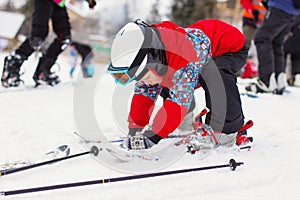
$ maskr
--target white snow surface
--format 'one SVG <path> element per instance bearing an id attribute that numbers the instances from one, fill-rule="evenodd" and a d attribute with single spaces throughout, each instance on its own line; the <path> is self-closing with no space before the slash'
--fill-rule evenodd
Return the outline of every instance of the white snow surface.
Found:
<path id="1" fill-rule="evenodd" d="M 226 164 L 232 158 L 245 164 L 232 171 L 228 168 L 218 169 L 142 179 L 63 189 L 1 197 L 0 199 L 47 200 L 70 199 L 74 200 L 125 199 L 167 199 L 185 199 L 189 200 L 202 199 L 209 200 L 222 199 L 265 200 L 286 199 L 295 200 L 300 199 L 300 158 L 298 154 L 300 150 L 300 125 L 298 116 L 300 112 L 300 88 L 288 87 L 290 92 L 282 96 L 267 94 L 258 94 L 259 98 L 241 97 L 246 120 L 250 119 L 254 120 L 254 126 L 247 132 L 254 137 L 255 145 L 250 151 L 235 151 L 220 149 L 213 151 L 206 157 L 201 159 L 195 155 L 186 154 L 171 164 L 159 169 L 161 171 Z M 10 89 L 0 88 L 0 164 L 18 161 L 24 161 L 35 162 L 47 159 L 43 154 L 60 145 L 67 144 L 71 149 L 71 154 L 83 152 L 87 150 L 73 133 L 77 128 L 76 120 L 74 120 L 74 87 L 89 87 L 95 77 L 72 84 L 73 80 L 68 77 L 69 59 L 66 55 L 61 55 L 58 60 L 61 69 L 59 73 L 63 83 L 55 87 L 43 86 L 37 89 Z M 34 187 L 118 177 L 132 175 L 104 164 L 90 155 L 84 156 L 0 177 L 0 192 Z M 113 109 L 108 106 L 100 106 L 109 100 L 115 84 L 111 78 L 104 74 L 99 82 L 103 83 L 96 89 L 103 92 L 95 94 L 95 114 L 103 131 L 114 138 L 119 135 L 124 137 L 124 131 L 116 125 L 115 121 L 110 116 Z M 23 66 L 25 83 L 28 87 L 34 83 L 31 78 L 38 60 L 33 56 Z M 106 66 L 101 64 L 95 64 L 95 71 L 103 71 Z M 2 53 L 0 57 L 0 69 L 2 73 L 3 60 L 6 53 Z M 242 91 L 246 81 L 242 80 L 239 85 Z M 200 92 L 197 99 L 203 99 Z M 123 163 L 115 163 L 120 167 Z M 199 108 L 205 106 L 197 104 Z M 138 161 L 135 165 L 139 165 Z"/>
<path id="2" fill-rule="evenodd" d="M 19 13 L 15 13 L 3 11 L 0 11 L 0 18 L 3 20 L 0 20 L 0 26 L 3 27 L 0 31 L 0 37 L 5 37 L 3 38 L 11 39 L 15 38 L 23 23 L 25 19 L 25 15 Z"/>

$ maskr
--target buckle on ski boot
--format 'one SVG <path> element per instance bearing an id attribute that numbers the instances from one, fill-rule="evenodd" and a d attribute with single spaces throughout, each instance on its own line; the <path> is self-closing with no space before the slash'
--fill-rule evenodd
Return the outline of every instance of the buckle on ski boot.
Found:
<path id="1" fill-rule="evenodd" d="M 23 60 L 15 60 L 18 59 L 12 56 L 7 56 L 6 58 L 5 56 L 4 63 L 3 72 L 1 78 L 1 82 L 2 86 L 6 88 L 11 87 L 16 87 L 20 85 L 20 83 L 23 83 L 24 85 L 24 81 L 20 79 L 20 75 L 22 75 L 23 74 L 19 74 L 21 64 L 23 63 Z M 15 66 L 16 65 L 18 66 Z"/>
<path id="2" fill-rule="evenodd" d="M 44 83 L 49 85 L 51 86 L 58 85 L 56 84 L 60 83 L 60 79 L 59 78 L 56 74 L 52 73 L 43 72 L 39 74 L 38 77 L 34 76 L 33 78 L 36 84 L 35 87 L 36 87 Z"/>

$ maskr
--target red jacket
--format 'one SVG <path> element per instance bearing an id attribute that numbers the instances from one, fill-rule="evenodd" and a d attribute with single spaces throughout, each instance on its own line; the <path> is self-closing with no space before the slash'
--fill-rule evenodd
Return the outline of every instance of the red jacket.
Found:
<path id="1" fill-rule="evenodd" d="M 243 9 L 242 14 L 243 17 L 253 19 L 254 17 L 252 13 L 253 10 L 255 10 L 259 11 L 259 16 L 258 14 L 259 22 L 261 22 L 262 21 L 266 12 L 266 9 L 261 2 L 263 1 L 261 0 L 240 0 L 240 3 Z"/>
<path id="2" fill-rule="evenodd" d="M 219 20 L 202 20 L 183 28 L 169 21 L 165 21 L 158 24 L 151 25 L 157 28 L 160 34 L 165 49 L 168 68 L 168 72 L 164 75 L 163 82 L 157 87 L 167 87 L 172 91 L 171 98 L 166 100 L 155 116 L 153 122 L 152 131 L 161 137 L 165 137 L 177 128 L 187 112 L 189 104 L 194 95 L 194 91 L 199 85 L 199 75 L 204 65 L 213 57 L 217 57 L 229 52 L 235 52 L 241 49 L 244 45 L 244 36 L 238 29 L 230 25 Z M 143 90 L 137 86 L 132 101 L 128 119 L 129 123 L 129 128 L 139 127 L 143 127 L 147 125 L 153 110 L 155 99 L 139 92 Z M 159 92 L 150 90 L 152 94 L 157 93 L 157 97 Z M 182 71 L 183 76 L 179 76 Z M 135 85 L 138 86 L 140 82 Z"/>

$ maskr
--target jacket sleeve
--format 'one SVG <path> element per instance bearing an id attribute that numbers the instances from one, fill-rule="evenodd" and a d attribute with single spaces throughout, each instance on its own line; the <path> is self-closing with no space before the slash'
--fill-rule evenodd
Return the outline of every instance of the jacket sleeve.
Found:
<path id="1" fill-rule="evenodd" d="M 170 97 L 164 102 L 163 107 L 159 110 L 154 118 L 153 122 L 152 131 L 163 138 L 164 138 L 174 131 L 180 124 L 182 120 L 186 115 L 189 108 L 194 97 L 194 91 L 199 79 L 199 75 L 201 70 L 201 68 L 193 63 L 189 63 L 188 65 L 175 72 L 173 79 L 174 85 L 170 90 Z"/>
<path id="2" fill-rule="evenodd" d="M 149 87 L 141 82 L 136 82 L 135 87 L 134 94 L 131 103 L 130 110 L 128 118 L 128 128 L 143 128 L 149 123 L 150 117 L 153 111 L 154 106 L 158 96 L 161 90 L 161 86 L 157 84 L 157 85 Z"/>

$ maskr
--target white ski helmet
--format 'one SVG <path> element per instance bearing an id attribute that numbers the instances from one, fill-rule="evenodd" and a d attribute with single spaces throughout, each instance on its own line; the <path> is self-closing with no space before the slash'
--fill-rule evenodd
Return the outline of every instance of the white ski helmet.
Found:
<path id="1" fill-rule="evenodd" d="M 145 28 L 133 22 L 129 22 L 117 33 L 112 45 L 111 50 L 111 60 L 110 64 L 108 68 L 108 72 L 115 78 L 116 82 L 124 85 L 128 83 L 133 80 L 137 76 L 134 74 L 138 74 L 146 67 L 147 54 L 145 50 L 143 50 L 143 46 L 145 39 Z"/>
<path id="2" fill-rule="evenodd" d="M 153 58 L 152 54 L 157 46 L 161 49 L 163 49 L 163 45 L 157 45 L 157 43 L 161 44 L 161 42 L 157 35 L 151 26 L 140 20 L 138 21 L 127 23 L 116 35 L 111 48 L 111 61 L 106 72 L 110 73 L 115 80 L 119 84 L 125 85 L 134 80 L 139 80 L 146 74 L 148 70 L 147 68 L 150 66 L 149 61 L 160 64 L 162 62 L 151 59 Z M 162 57 L 160 56 L 154 56 L 157 57 Z"/>

